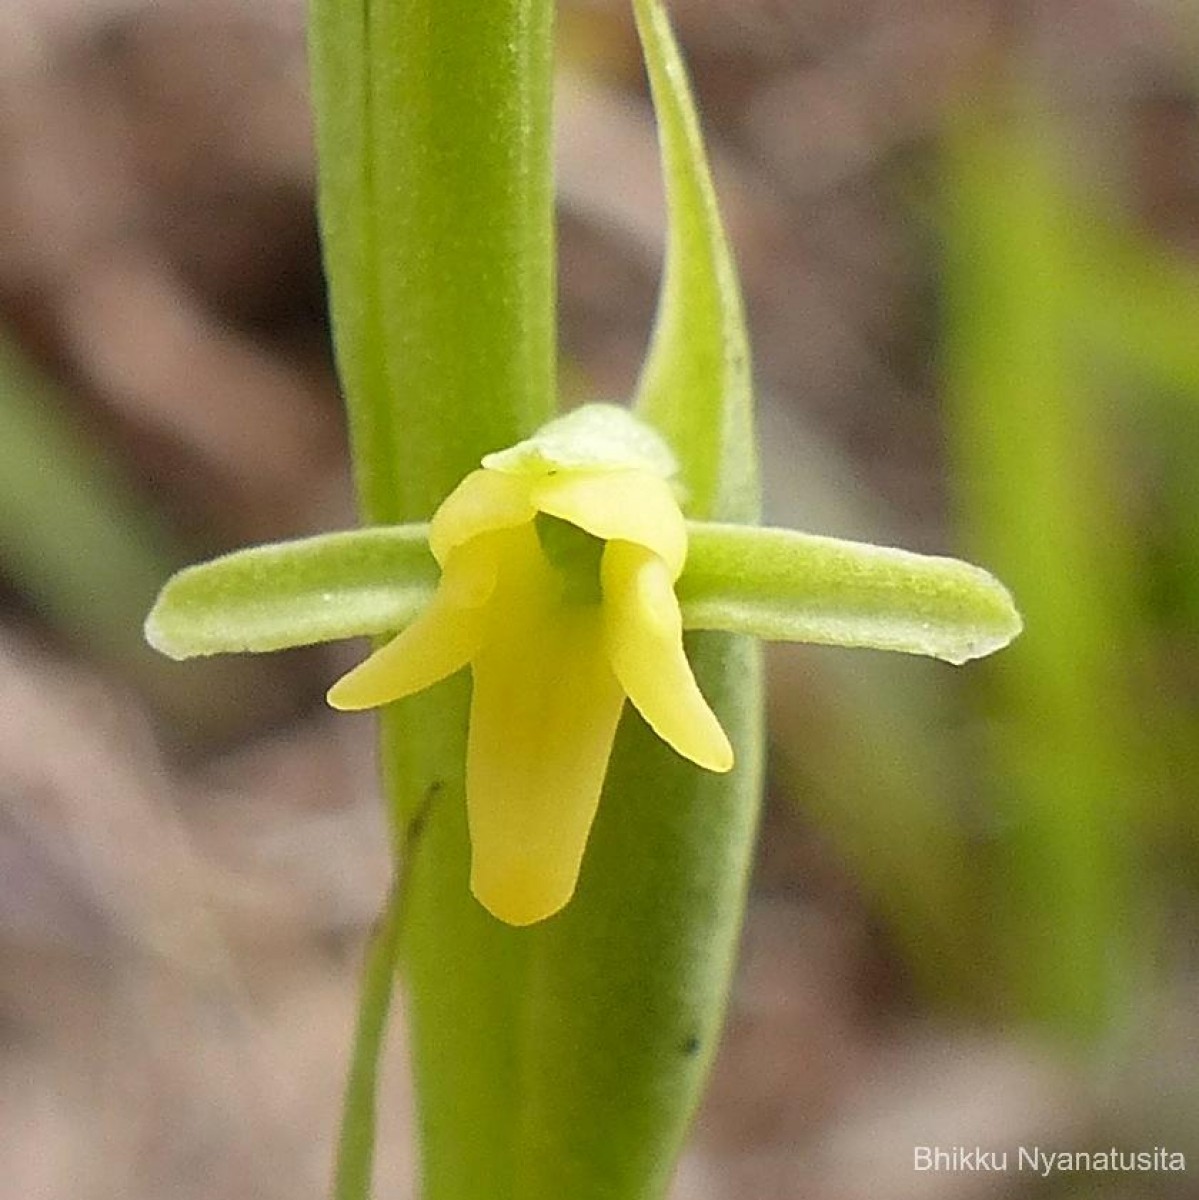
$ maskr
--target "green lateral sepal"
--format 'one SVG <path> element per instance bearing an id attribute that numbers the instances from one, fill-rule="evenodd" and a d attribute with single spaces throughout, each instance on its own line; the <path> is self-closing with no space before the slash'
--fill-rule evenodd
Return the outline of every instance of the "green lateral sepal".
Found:
<path id="1" fill-rule="evenodd" d="M 229 652 L 270 651 L 346 638 L 394 632 L 411 622 L 434 594 L 439 570 L 428 548 L 428 525 L 413 524 L 360 529 L 244 549 L 179 572 L 166 583 L 144 626 L 149 643 L 175 660 Z"/>
<path id="2" fill-rule="evenodd" d="M 989 572 L 960 560 L 781 529 L 705 523 L 690 523 L 688 561 L 677 588 L 686 627 L 751 634 L 764 639 L 889 650 L 931 656 L 957 665 L 989 654 L 1008 644 L 1021 630 L 1022 622 L 1009 593 Z"/>

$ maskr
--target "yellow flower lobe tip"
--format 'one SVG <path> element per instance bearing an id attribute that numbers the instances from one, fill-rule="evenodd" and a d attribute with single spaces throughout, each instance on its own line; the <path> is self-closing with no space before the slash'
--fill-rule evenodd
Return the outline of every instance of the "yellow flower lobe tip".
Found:
<path id="1" fill-rule="evenodd" d="M 709 770 L 724 774 L 734 766 L 734 752 L 725 732 L 698 687 L 684 652 L 681 617 L 667 566 L 647 548 L 620 540 L 608 543 L 601 565 L 606 649 L 614 671 L 624 691 L 654 732 L 684 757 Z"/>
<path id="2" fill-rule="evenodd" d="M 547 876 L 545 871 L 527 861 L 518 864 L 510 863 L 503 867 L 479 861 L 476 854 L 472 859 L 471 890 L 476 899 L 492 916 L 511 926 L 527 927 L 545 920 L 559 912 L 567 905 L 574 894 L 577 872 L 566 879 Z"/>
<path id="3" fill-rule="evenodd" d="M 478 650 L 483 630 L 483 610 L 453 607 L 435 598 L 426 610 L 406 629 L 337 681 L 328 691 L 326 699 L 330 706 L 343 711 L 358 711 L 383 705 L 423 690 L 455 673 L 469 663 Z"/>

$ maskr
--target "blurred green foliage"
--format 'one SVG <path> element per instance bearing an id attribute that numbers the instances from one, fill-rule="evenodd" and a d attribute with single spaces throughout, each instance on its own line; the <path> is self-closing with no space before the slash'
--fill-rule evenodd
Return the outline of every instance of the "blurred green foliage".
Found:
<path id="1" fill-rule="evenodd" d="M 1132 697 L 1133 674 L 1149 622 L 1137 606 L 1135 536 L 1119 498 L 1120 464 L 1082 352 L 1073 293 L 1085 286 L 1087 213 L 1066 191 L 1054 130 L 1033 112 L 1017 122 L 964 121 L 951 137 L 948 156 L 946 288 L 947 428 L 963 524 L 972 547 L 1009 576 L 1027 613 L 1028 632 L 1009 662 L 995 669 L 990 754 L 996 788 L 990 922 L 997 943 L 999 1003 L 1063 1029 L 1099 1033 L 1120 1009 L 1144 935 L 1136 818 L 1151 769 L 1142 713 Z"/>
<path id="2" fill-rule="evenodd" d="M 80 429 L 76 413 L 10 339 L 0 334 L 0 553 L 5 573 L 53 624 L 61 625 L 103 652 L 153 663 L 143 645 L 136 615 L 179 559 L 144 497 L 139 497 L 105 452 Z"/>
<path id="3" fill-rule="evenodd" d="M 88 432 L 78 405 L 0 329 L 0 573 L 37 617 L 62 640 L 114 670 L 146 697 L 173 743 L 194 749 L 236 736 L 246 729 L 291 713 L 295 703 L 250 663 L 227 661 L 189 663 L 182 671 L 174 670 L 144 642 L 140 625 L 163 581 L 189 557 L 156 503 L 102 438 Z"/>
<path id="4" fill-rule="evenodd" d="M 928 666 L 815 659 L 822 736 L 795 729 L 804 746 L 782 752 L 801 806 L 826 829 L 884 918 L 925 992 L 1005 1023 L 1027 1021 L 1084 1046 L 1127 1031 L 1131 1001 L 1169 973 L 1166 903 L 1172 892 L 1194 892 L 1195 659 L 1199 556 L 1195 466 L 1199 435 L 1199 270 L 1126 219 L 1106 216 L 1088 198 L 1082 165 L 1070 160 L 1068 133 L 1033 104 L 970 108 L 947 124 L 939 183 L 943 264 L 942 374 L 950 481 L 965 552 L 1009 583 L 1025 618 L 1026 632 L 1006 654 L 961 676 L 970 724 L 949 730 L 925 684 Z"/>

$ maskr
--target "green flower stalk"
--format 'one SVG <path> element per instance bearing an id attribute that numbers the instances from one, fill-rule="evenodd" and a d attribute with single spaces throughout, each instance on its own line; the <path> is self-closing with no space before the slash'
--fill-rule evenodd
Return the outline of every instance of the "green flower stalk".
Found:
<path id="1" fill-rule="evenodd" d="M 1004 646 L 1021 628 L 1009 595 L 988 573 L 962 562 L 757 526 L 759 503 L 748 353 L 739 292 L 683 67 L 659 0 L 634 0 L 659 124 L 670 230 L 659 316 L 633 409 L 598 404 L 555 419 L 551 402 L 553 305 L 549 153 L 549 0 L 498 0 L 485 6 L 430 0 L 353 5 L 314 0 L 312 18 L 323 237 L 361 507 L 368 528 L 236 552 L 169 580 L 146 624 L 149 641 L 172 657 L 271 649 L 362 635 L 380 638 L 374 653 L 330 689 L 337 708 L 381 707 L 383 774 L 394 825 L 398 884 L 368 961 L 337 1176 L 340 1200 L 368 1195 L 378 1053 L 396 966 L 405 982 L 421 1129 L 425 1200 L 646 1200 L 663 1194 L 716 1043 L 740 927 L 761 786 L 762 694 L 758 637 L 891 649 L 962 662 Z"/>

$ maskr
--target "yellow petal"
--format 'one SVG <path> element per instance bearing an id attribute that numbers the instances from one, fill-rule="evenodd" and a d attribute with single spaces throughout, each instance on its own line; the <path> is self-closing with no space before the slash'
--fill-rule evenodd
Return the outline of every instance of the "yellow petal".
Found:
<path id="1" fill-rule="evenodd" d="M 686 555 L 686 528 L 679 506 L 667 481 L 645 470 L 605 470 L 601 471 L 565 471 L 539 477 L 532 481 L 532 499 L 539 510 L 568 521 L 604 540 L 615 539 L 636 543 L 653 551 L 667 565 L 672 582 L 681 573 Z"/>
<path id="2" fill-rule="evenodd" d="M 519 554 L 506 554 L 486 643 L 472 663 L 474 679 L 467 760 L 466 788 L 472 849 L 471 890 L 494 916 L 512 925 L 530 925 L 559 911 L 574 891 L 586 842 L 594 818 L 624 697 L 606 658 L 600 606 L 562 603 L 558 579 L 542 557 L 533 529 L 521 530 Z"/>
<path id="3" fill-rule="evenodd" d="M 451 554 L 433 600 L 411 625 L 335 683 L 327 694 L 327 702 L 336 709 L 351 711 L 376 707 L 422 690 L 464 667 L 478 650 L 486 615 L 483 607 L 496 587 L 500 533 L 480 537 Z"/>
<path id="4" fill-rule="evenodd" d="M 700 691 L 683 650 L 681 614 L 667 566 L 653 552 L 628 542 L 613 541 L 606 546 L 601 566 L 606 644 L 614 672 L 631 701 L 654 731 L 680 754 L 710 771 L 725 772 L 733 766 L 733 751 L 726 735 Z"/>
<path id="5" fill-rule="evenodd" d="M 430 548 L 437 561 L 444 565 L 453 549 L 487 532 L 510 528 L 532 521 L 537 510 L 530 496 L 532 482 L 529 477 L 481 469 L 467 476 L 439 507 L 431 522 L 429 540 Z"/>
<path id="6" fill-rule="evenodd" d="M 454 608 L 434 602 L 405 630 L 336 682 L 327 693 L 327 702 L 336 709 L 354 711 L 380 706 L 420 691 L 458 671 L 471 660 L 478 648 L 483 617 L 479 610 Z"/>

